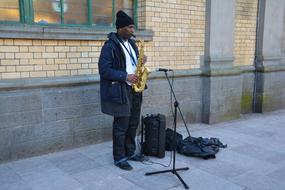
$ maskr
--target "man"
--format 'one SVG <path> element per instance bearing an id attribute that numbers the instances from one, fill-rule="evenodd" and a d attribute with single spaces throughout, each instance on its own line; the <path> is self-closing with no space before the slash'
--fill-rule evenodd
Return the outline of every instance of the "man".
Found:
<path id="1" fill-rule="evenodd" d="M 138 60 L 138 49 L 134 42 L 131 38 L 134 32 L 134 20 L 122 11 L 118 11 L 116 22 L 117 33 L 110 33 L 107 40 L 102 48 L 99 60 L 100 87 L 101 103 L 101 109 L 103 113 L 114 116 L 113 125 L 113 152 L 114 164 L 120 168 L 126 170 L 131 170 L 132 167 L 127 160 L 142 161 L 143 157 L 135 154 L 136 145 L 135 142 L 136 131 L 139 125 L 142 99 L 142 93 L 137 93 L 133 91 L 131 85 L 137 83 L 138 79 L 135 74 L 136 67 Z M 145 62 L 146 58 L 142 61 Z"/>

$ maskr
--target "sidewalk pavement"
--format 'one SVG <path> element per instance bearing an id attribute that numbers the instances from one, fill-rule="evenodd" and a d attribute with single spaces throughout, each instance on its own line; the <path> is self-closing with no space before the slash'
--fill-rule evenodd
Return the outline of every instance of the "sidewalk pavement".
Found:
<path id="1" fill-rule="evenodd" d="M 285 190 L 285 110 L 280 110 L 275 112 L 260 114 L 252 114 L 244 116 L 240 119 L 233 121 L 213 125 L 197 124 L 189 124 L 188 127 L 192 136 L 197 137 L 216 137 L 220 139 L 222 143 L 227 144 L 227 148 L 223 149 L 216 155 L 216 159 L 205 160 L 198 158 L 188 157 L 178 154 L 176 158 L 176 168 L 189 167 L 190 169 L 186 171 L 178 171 L 179 174 L 189 186 L 191 190 Z M 1 164 L 0 165 L 0 190 L 102 190 L 182 190 L 184 188 L 178 178 L 173 173 L 166 173 L 149 176 L 145 176 L 145 172 L 159 171 L 161 170 L 172 169 L 172 164 L 168 169 L 158 164 L 146 164 L 130 161 L 131 165 L 135 168 L 131 171 L 124 171 L 114 166 L 112 159 L 112 146 L 111 141 L 109 142 L 87 146 L 75 149 Z M 149 157 L 151 161 L 168 165 L 171 153 L 167 152 L 164 159 Z M 185 138 L 187 135 L 184 125 L 180 124 L 178 130 Z"/>

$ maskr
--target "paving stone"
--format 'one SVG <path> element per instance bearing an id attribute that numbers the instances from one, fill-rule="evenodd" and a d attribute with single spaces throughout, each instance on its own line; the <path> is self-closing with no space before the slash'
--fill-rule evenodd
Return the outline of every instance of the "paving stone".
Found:
<path id="1" fill-rule="evenodd" d="M 285 188 L 285 183 L 269 177 L 264 175 L 257 174 L 253 172 L 249 172 L 230 180 L 238 184 L 246 187 L 250 189 L 251 190 L 284 190 Z"/>
<path id="2" fill-rule="evenodd" d="M 79 182 L 72 178 L 70 176 L 59 170 L 55 170 L 50 172 L 44 173 L 44 175 L 42 176 L 33 176 L 33 179 L 30 178 L 26 180 L 26 182 L 30 188 L 37 190 L 80 190 L 84 187 Z"/>
<path id="3" fill-rule="evenodd" d="M 79 152 L 84 155 L 88 157 L 96 160 L 98 156 L 105 155 L 107 153 L 112 153 L 112 145 L 111 147 L 109 142 L 107 143 L 102 143 L 94 145 L 92 145 L 80 148 L 79 150 L 78 148 L 78 152 Z"/>
<path id="4" fill-rule="evenodd" d="M 99 166 L 100 166 L 100 164 L 93 160 L 77 152 L 73 153 L 70 153 L 70 154 L 54 156 L 53 158 L 48 158 L 48 160 L 58 168 L 65 172 L 69 174 L 72 174 L 95 168 Z"/>
<path id="5" fill-rule="evenodd" d="M 32 188 L 28 186 L 26 182 L 22 180 L 18 181 L 19 180 L 16 180 L 12 183 L 1 183 L 0 190 L 32 190 Z"/>
<path id="6" fill-rule="evenodd" d="M 254 171 L 261 174 L 265 174 L 269 173 L 273 171 L 275 167 L 275 165 L 269 162 L 259 160 L 248 155 L 243 154 L 236 152 L 233 150 L 229 150 L 227 151 L 223 151 L 222 155 L 217 158 L 222 162 L 226 162 L 234 164 L 241 167 L 243 169 L 247 171 Z"/>
<path id="7" fill-rule="evenodd" d="M 14 171 L 9 167 L 6 165 L 0 165 L 0 184 L 1 184 L 0 188 L 1 190 L 1 186 L 5 185 L 6 184 L 8 185 L 6 186 L 13 184 L 15 182 L 17 182 L 21 180 L 20 176 Z"/>
<path id="8" fill-rule="evenodd" d="M 122 175 L 122 177 L 130 181 L 140 187 L 144 189 L 167 189 L 173 187 L 173 185 L 178 185 L 179 183 L 178 178 L 171 173 L 166 173 L 148 176 L 145 175 L 146 172 L 150 172 L 154 171 L 154 168 L 148 167 L 143 169 L 142 169 L 135 172 L 129 172 Z"/>
<path id="9" fill-rule="evenodd" d="M 262 161 L 266 161 L 274 164 L 275 163 L 281 162 L 285 160 L 285 154 L 270 150 L 269 147 L 268 149 L 264 143 L 264 147 L 259 147 L 262 146 L 258 144 L 256 145 L 248 144 L 243 146 L 234 148 L 233 150 L 234 150 L 245 155 L 247 155 Z"/>
<path id="10" fill-rule="evenodd" d="M 29 158 L 21 160 L 8 163 L 7 165 L 15 171 L 19 176 L 24 177 L 35 174 L 36 173 L 44 173 L 44 171 L 57 169 L 49 162 L 42 157 L 35 157 L 33 158 Z"/>
<path id="11" fill-rule="evenodd" d="M 215 190 L 244 190 L 244 187 L 241 186 L 234 183 L 232 183 L 227 180 L 208 173 L 199 169 L 197 169 L 193 168 L 190 172 L 180 173 L 180 175 L 190 188 L 192 190 L 210 190 L 208 189 Z M 179 187 L 183 187 L 181 183 L 179 183 Z"/>
<path id="12" fill-rule="evenodd" d="M 98 168 L 82 172 L 73 175 L 71 176 L 85 186 L 85 188 L 102 190 L 111 189 L 118 190 L 137 189 L 136 185 L 125 179 L 113 172 L 109 169 L 107 169 L 104 167 L 98 167 Z"/>
<path id="13" fill-rule="evenodd" d="M 274 179 L 279 181 L 280 182 L 284 182 L 285 171 L 285 167 L 282 167 L 268 174 L 268 176 Z"/>
<path id="14" fill-rule="evenodd" d="M 243 168 L 238 164 L 231 163 L 226 161 L 222 161 L 213 159 L 211 160 L 207 160 L 203 162 L 197 162 L 195 163 L 195 167 L 207 172 L 210 174 L 221 177 L 226 179 L 234 177 L 242 174 L 247 171 L 245 168 Z"/>

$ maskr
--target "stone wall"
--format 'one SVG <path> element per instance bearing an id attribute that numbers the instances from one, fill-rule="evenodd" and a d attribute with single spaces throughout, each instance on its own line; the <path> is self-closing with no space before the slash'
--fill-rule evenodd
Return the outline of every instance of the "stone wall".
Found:
<path id="1" fill-rule="evenodd" d="M 105 140 L 111 136 L 111 121 L 109 117 L 101 113 L 99 99 L 99 88 L 97 84 L 74 86 L 54 86 L 52 79 L 46 88 L 40 87 L 33 88 L 32 82 L 25 87 L 14 90 L 5 89 L 5 92 L 0 92 L 0 118 L 1 122 L 0 129 L 0 153 L 0 161 L 5 160 L 9 160 L 53 151 L 78 146 L 89 143 L 97 143 Z M 38 85 L 41 82 L 37 81 Z"/>
<path id="2" fill-rule="evenodd" d="M 31 80 L 23 79 L 21 84 L 7 84 L 8 88 L 2 87 L 0 93 L 0 119 L 1 123 L 0 128 L 0 161 L 11 160 L 80 146 L 92 143 L 98 143 L 110 139 L 112 132 L 112 117 L 101 113 L 100 104 L 98 78 L 73 77 L 69 83 L 61 82 L 72 78 L 60 78 L 47 80 Z M 202 89 L 200 77 L 192 73 L 177 73 L 178 79 L 175 79 L 174 86 L 183 116 L 189 122 L 199 122 L 201 119 L 201 89 Z M 170 107 L 174 103 L 170 101 L 170 88 L 164 76 L 158 75 L 148 81 L 148 88 L 145 92 L 142 113 L 144 115 L 154 113 L 161 113 L 166 115 L 168 126 L 172 126 L 172 115 Z M 178 113 L 178 121 L 181 121 L 181 117 Z"/>

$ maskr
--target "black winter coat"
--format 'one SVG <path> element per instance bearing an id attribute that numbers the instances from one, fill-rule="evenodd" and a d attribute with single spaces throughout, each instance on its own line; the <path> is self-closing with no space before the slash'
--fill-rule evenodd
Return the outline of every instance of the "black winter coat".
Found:
<path id="1" fill-rule="evenodd" d="M 103 113 L 114 116 L 130 116 L 130 109 L 129 102 L 127 94 L 126 83 L 127 74 L 126 69 L 126 60 L 124 52 L 120 44 L 116 33 L 110 33 L 108 36 L 109 39 L 107 40 L 102 48 L 99 60 L 98 67 L 99 65 L 100 83 L 101 109 Z M 133 40 L 129 39 L 129 42 L 136 53 L 137 58 L 138 56 L 138 49 Z"/>

